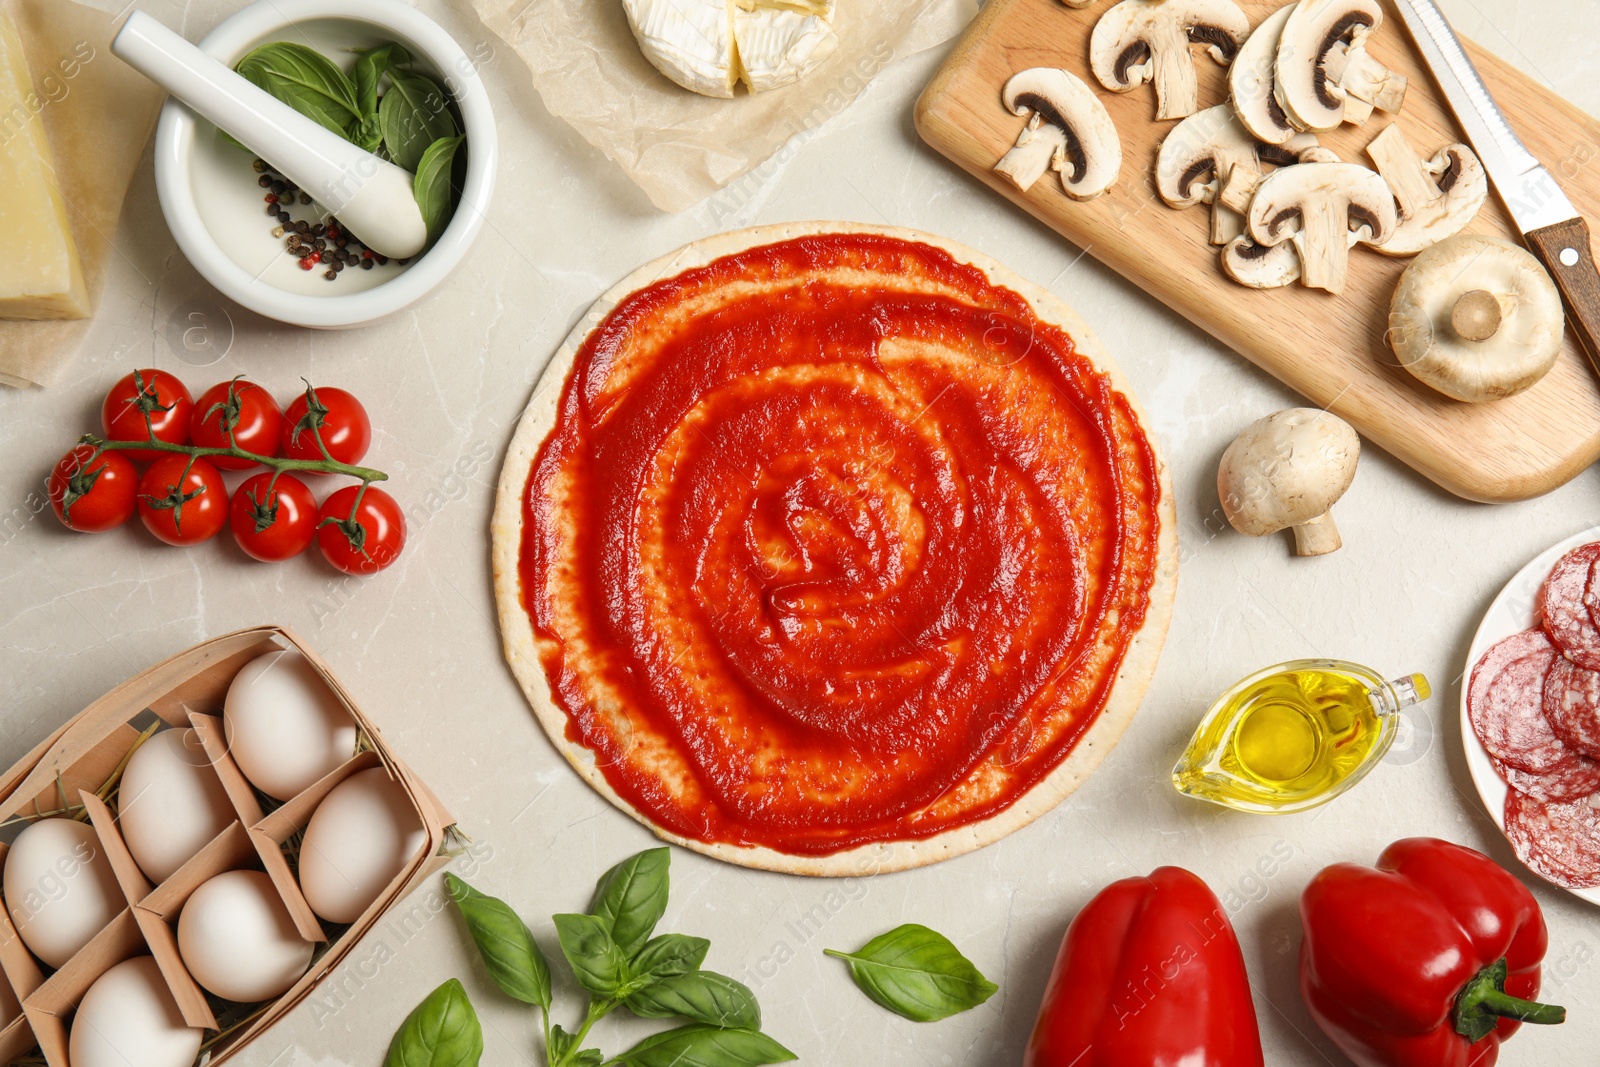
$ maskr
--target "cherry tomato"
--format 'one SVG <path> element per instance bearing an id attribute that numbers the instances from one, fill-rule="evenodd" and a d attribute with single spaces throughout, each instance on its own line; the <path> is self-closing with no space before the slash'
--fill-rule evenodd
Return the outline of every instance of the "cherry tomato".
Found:
<path id="1" fill-rule="evenodd" d="M 304 482 L 288 474 L 279 475 L 274 486 L 272 472 L 258 474 L 243 482 L 233 494 L 230 512 L 230 525 L 236 542 L 247 555 L 264 562 L 275 562 L 290 559 L 306 550 L 316 535 L 318 509 L 313 494 Z"/>
<path id="2" fill-rule="evenodd" d="M 373 574 L 392 564 L 402 551 L 405 540 L 405 526 L 403 514 L 397 502 L 387 493 L 374 487 L 348 486 L 332 494 L 323 504 L 317 531 L 318 545 L 328 562 L 345 573 L 363 575 Z M 362 498 L 353 519 L 350 514 L 359 493 Z"/>
<path id="3" fill-rule="evenodd" d="M 193 408 L 190 426 L 190 442 L 196 445 L 221 448 L 229 445 L 228 428 L 233 430 L 233 442 L 238 448 L 266 457 L 277 456 L 284 431 L 284 416 L 276 402 L 266 390 L 251 382 L 236 379 L 215 385 L 203 393 Z M 250 461 L 231 457 L 209 457 L 212 463 L 224 470 L 242 470 L 257 466 Z"/>
<path id="4" fill-rule="evenodd" d="M 298 459 L 322 459 L 323 455 L 317 444 L 317 433 L 333 459 L 348 464 L 358 464 L 366 453 L 371 441 L 371 424 L 365 409 L 353 395 L 340 388 L 308 388 L 307 393 L 295 398 L 286 411 L 287 427 L 283 455 Z"/>
<path id="5" fill-rule="evenodd" d="M 82 532 L 101 532 L 120 526 L 134 514 L 139 476 L 134 464 L 120 451 L 105 451 L 96 456 L 94 446 L 85 444 L 74 448 L 57 463 L 48 480 L 48 497 L 57 516 L 67 528 Z"/>
<path id="6" fill-rule="evenodd" d="M 145 471 L 139 482 L 138 509 L 144 525 L 157 538 L 171 545 L 184 546 L 199 543 L 216 535 L 228 521 L 228 497 L 226 487 L 216 466 L 206 459 L 174 454 L 160 457 Z"/>
<path id="7" fill-rule="evenodd" d="M 178 378 L 166 372 L 154 369 L 138 369 L 119 380 L 108 393 L 102 405 L 102 424 L 107 441 L 146 441 L 152 430 L 156 439 L 176 444 L 187 444 L 193 403 L 190 392 Z M 151 462 L 167 453 L 146 449 L 124 451 L 127 458 L 137 462 Z M 146 412 L 149 416 L 148 430 L 145 419 Z"/>

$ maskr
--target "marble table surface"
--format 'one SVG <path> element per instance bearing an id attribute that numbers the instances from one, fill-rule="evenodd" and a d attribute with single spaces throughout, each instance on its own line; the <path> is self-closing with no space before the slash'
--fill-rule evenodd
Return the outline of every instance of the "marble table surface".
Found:
<path id="1" fill-rule="evenodd" d="M 1318 868 L 1339 860 L 1371 861 L 1395 837 L 1436 834 L 1483 849 L 1527 878 L 1548 914 L 1547 995 L 1570 1010 L 1565 1026 L 1524 1029 L 1501 1061 L 1513 1064 L 1591 1060 L 1600 1034 L 1600 913 L 1524 872 L 1478 802 L 1462 754 L 1457 712 L 1465 652 L 1478 620 L 1499 587 L 1541 548 L 1600 521 L 1600 478 L 1591 470 L 1543 499 L 1491 508 L 1454 499 L 1373 448 L 1337 512 L 1347 547 L 1327 559 L 1291 559 L 1286 541 L 1244 539 L 1219 524 L 1214 475 L 1219 454 L 1243 424 L 1297 400 L 1287 390 L 963 175 L 916 140 L 909 108 L 945 49 L 892 66 L 857 104 L 758 173 L 687 212 L 665 216 L 536 99 L 515 56 L 448 0 L 418 3 L 480 55 L 503 132 L 499 194 L 473 256 L 442 290 L 407 314 L 357 333 L 317 333 L 276 325 L 222 301 L 183 259 L 159 214 L 148 160 L 131 192 L 108 294 L 85 349 L 53 388 L 0 396 L 0 765 L 17 758 L 65 718 L 129 675 L 206 637 L 265 621 L 291 625 L 321 652 L 397 749 L 448 804 L 477 844 L 453 868 L 520 909 L 553 956 L 552 912 L 582 910 L 595 875 L 654 839 L 587 788 L 546 743 L 499 653 L 486 535 L 500 455 L 543 364 L 589 301 L 637 265 L 696 237 L 757 223 L 824 218 L 907 225 L 946 235 L 992 255 L 1071 302 L 1121 362 L 1149 414 L 1177 488 L 1183 566 L 1171 636 L 1141 712 L 1097 773 L 1061 807 L 1001 843 L 929 869 L 839 883 L 752 872 L 677 851 L 667 928 L 713 937 L 708 966 L 739 978 L 759 993 L 768 1030 L 810 1064 L 1016 1064 L 1063 929 L 1104 883 L 1170 863 L 1193 868 L 1223 896 L 1248 958 L 1268 1063 L 1304 1067 L 1345 1061 L 1313 1024 L 1296 993 L 1297 895 Z M 402 561 L 374 580 L 344 579 L 310 559 L 273 567 L 250 563 L 226 539 L 180 552 L 130 530 L 100 537 L 72 535 L 41 510 L 43 476 L 77 434 L 95 426 L 102 392 L 130 367 L 154 365 L 179 372 L 196 390 L 238 373 L 285 388 L 301 376 L 358 391 L 376 416 L 372 461 L 387 470 L 412 523 Z M 1437 686 L 1390 757 L 1352 794 L 1312 814 L 1272 818 L 1232 814 L 1177 796 L 1166 773 L 1209 698 L 1258 666 L 1309 655 L 1340 655 L 1394 674 L 1422 670 Z M 494 992 L 433 883 L 372 933 L 314 996 L 235 1061 L 246 1067 L 375 1066 L 408 1010 L 447 976 L 461 977 L 485 1021 L 486 1065 L 533 1064 L 536 1020 Z M 823 947 L 851 948 L 905 920 L 946 932 L 1001 988 L 985 1006 L 938 1024 L 907 1023 L 866 1001 Z M 1599 0 L 1442 0 L 1455 26 L 1591 112 L 1600 112 Z M 236 0 L 150 0 L 148 10 L 197 37 L 236 7 Z M 609 1052 L 646 1026 L 607 1020 L 597 1032 Z M 181 336 L 197 323 L 213 333 L 198 351 Z"/>

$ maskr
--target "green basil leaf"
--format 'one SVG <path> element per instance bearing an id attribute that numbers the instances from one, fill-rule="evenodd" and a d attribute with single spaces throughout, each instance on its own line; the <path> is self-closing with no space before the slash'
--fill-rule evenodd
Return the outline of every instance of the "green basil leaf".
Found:
<path id="1" fill-rule="evenodd" d="M 553 917 L 563 953 L 568 961 L 579 984 L 587 991 L 601 997 L 609 998 L 617 994 L 628 977 L 627 961 L 602 922 L 593 916 L 568 914 L 560 914 Z"/>
<path id="2" fill-rule="evenodd" d="M 378 110 L 378 87 L 383 77 L 396 65 L 404 65 L 410 63 L 410 56 L 404 47 L 396 43 L 392 43 L 362 52 L 354 67 L 352 75 L 355 86 L 358 111 L 363 118 L 375 118 Z"/>
<path id="3" fill-rule="evenodd" d="M 601 919 L 623 952 L 631 957 L 649 940 L 656 924 L 665 912 L 669 893 L 670 848 L 662 847 L 644 851 L 614 866 L 600 878 L 588 912 Z"/>
<path id="4" fill-rule="evenodd" d="M 426 150 L 438 140 L 454 136 L 459 132 L 448 108 L 448 97 L 438 83 L 428 76 L 411 71 L 392 70 L 390 74 L 390 88 L 382 97 L 378 110 L 385 146 L 392 160 L 406 170 L 416 172 Z"/>
<path id="5" fill-rule="evenodd" d="M 260 46 L 241 59 L 235 68 L 238 73 L 271 95 L 327 128 L 345 137 L 361 117 L 357 106 L 355 86 L 346 74 L 321 53 L 304 45 L 291 42 L 275 42 Z"/>
<path id="6" fill-rule="evenodd" d="M 856 984 L 872 1001 L 912 1021 L 936 1021 L 984 1003 L 997 989 L 946 937 L 924 926 L 907 923 L 876 938 L 853 954 L 827 949 L 826 954 L 846 961 Z"/>
<path id="7" fill-rule="evenodd" d="M 367 116 L 360 120 L 352 131 L 349 139 L 367 152 L 377 153 L 382 145 L 382 136 L 379 121 L 376 116 Z"/>
<path id="8" fill-rule="evenodd" d="M 505 902 L 481 893 L 454 875 L 446 873 L 446 883 L 450 896 L 461 913 L 491 977 L 504 993 L 525 1003 L 538 1005 L 548 1010 L 551 1005 L 550 974 L 546 960 L 524 923 Z"/>
<path id="9" fill-rule="evenodd" d="M 715 1027 L 759 1030 L 761 1023 L 760 1009 L 754 994 L 749 988 L 733 979 L 714 972 L 696 971 L 662 979 L 630 995 L 624 1005 L 636 1015 L 647 1018 L 664 1018 L 677 1017 Z"/>
<path id="10" fill-rule="evenodd" d="M 591 1048 L 579 1051 L 568 1063 L 573 1067 L 601 1067 L 606 1058 L 600 1049 Z"/>
<path id="11" fill-rule="evenodd" d="M 430 239 L 436 239 L 451 217 L 455 191 L 452 179 L 453 159 L 466 138 L 460 135 L 441 139 L 429 146 L 417 168 L 414 180 L 414 194 Z"/>
<path id="12" fill-rule="evenodd" d="M 558 1024 L 553 1024 L 551 1030 L 548 1051 L 548 1062 L 553 1064 L 560 1061 L 576 1043 L 576 1037 L 568 1032 Z"/>
<path id="13" fill-rule="evenodd" d="M 477 1067 L 484 1048 L 480 1022 L 461 983 L 451 978 L 436 989 L 413 1010 L 393 1037 L 384 1061 L 384 1067 Z"/>
<path id="14" fill-rule="evenodd" d="M 645 944 L 629 963 L 629 970 L 635 981 L 642 983 L 692 972 L 699 968 L 709 950 L 710 942 L 706 939 L 675 933 L 669 933 L 654 938 Z"/>
<path id="15" fill-rule="evenodd" d="M 796 1056 L 767 1035 L 749 1029 L 720 1029 L 712 1026 L 690 1025 L 652 1035 L 619 1056 L 619 1061 L 627 1067 L 751 1067 L 795 1060 Z"/>

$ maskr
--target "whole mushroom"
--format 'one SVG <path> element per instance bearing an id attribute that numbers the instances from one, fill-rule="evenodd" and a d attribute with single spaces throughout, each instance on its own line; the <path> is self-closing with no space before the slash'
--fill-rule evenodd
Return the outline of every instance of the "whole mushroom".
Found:
<path id="1" fill-rule="evenodd" d="M 1415 377 L 1450 397 L 1467 402 L 1480 402 L 1511 396 L 1532 387 L 1552 368 L 1560 353 L 1564 328 L 1564 311 L 1559 291 L 1539 261 L 1527 250 L 1509 241 L 1463 232 L 1425 249 L 1404 271 L 1391 302 L 1387 339 L 1402 365 Z"/>
<path id="2" fill-rule="evenodd" d="M 1288 528 L 1294 531 L 1297 556 L 1326 555 L 1343 545 L 1329 509 L 1349 488 L 1359 463 L 1360 439 L 1346 422 L 1320 409 L 1296 408 L 1277 412 L 1246 427 L 1223 454 L 1218 473 L 1218 493 L 1225 513 L 1233 528 L 1249 536 L 1264 536 Z"/>

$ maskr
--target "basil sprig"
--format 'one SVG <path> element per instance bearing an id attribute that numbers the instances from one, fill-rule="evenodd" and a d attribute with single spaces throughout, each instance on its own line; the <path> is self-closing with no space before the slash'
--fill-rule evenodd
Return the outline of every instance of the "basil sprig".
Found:
<path id="1" fill-rule="evenodd" d="M 905 924 L 873 939 L 853 954 L 826 948 L 826 954 L 846 961 L 856 985 L 871 999 L 883 1007 L 913 1021 L 930 1022 L 976 1007 L 989 999 L 997 989 L 945 936 L 919 924 Z"/>
<path id="2" fill-rule="evenodd" d="M 273 42 L 256 47 L 235 65 L 237 72 L 277 99 L 362 148 L 386 158 L 414 174 L 413 191 L 431 240 L 435 240 L 449 221 L 457 196 L 453 175 L 465 138 L 451 109 L 449 96 L 437 80 L 412 68 L 412 57 L 402 45 L 393 42 L 360 52 L 350 75 L 319 51 L 295 42 Z M 387 77 L 388 89 L 380 94 L 380 88 Z"/>
<path id="3" fill-rule="evenodd" d="M 510 997 L 540 1008 L 548 1067 L 750 1067 L 794 1060 L 794 1054 L 761 1031 L 761 1011 L 752 990 L 729 977 L 700 969 L 711 946 L 706 939 L 678 933 L 655 934 L 668 902 L 670 849 L 660 847 L 628 858 L 607 871 L 599 880 L 587 913 L 554 915 L 553 920 L 562 955 L 589 1000 L 579 1027 L 570 1031 L 550 1021 L 552 1005 L 551 978 L 546 958 L 526 927 L 505 902 L 483 894 L 453 875 L 446 875 L 446 885 L 495 985 Z M 584 1044 L 594 1024 L 621 1006 L 643 1019 L 683 1019 L 686 1024 L 648 1037 L 611 1058 Z M 477 1060 L 424 1059 L 430 1046 L 406 1044 L 410 1059 L 396 1060 L 394 1049 L 385 1067 L 452 1067 Z M 461 987 L 452 980 L 414 1013 L 414 1018 L 449 986 Z"/>
<path id="4" fill-rule="evenodd" d="M 483 1051 L 483 1040 L 480 1022 L 461 983 L 451 978 L 436 989 L 413 1010 L 393 1037 L 384 1061 L 384 1067 L 477 1067 Z"/>

